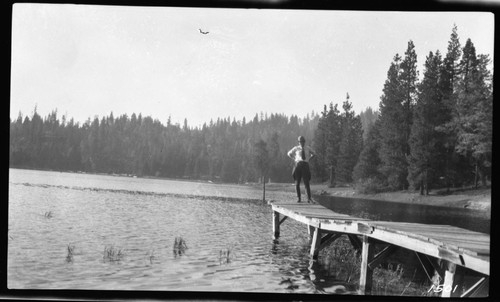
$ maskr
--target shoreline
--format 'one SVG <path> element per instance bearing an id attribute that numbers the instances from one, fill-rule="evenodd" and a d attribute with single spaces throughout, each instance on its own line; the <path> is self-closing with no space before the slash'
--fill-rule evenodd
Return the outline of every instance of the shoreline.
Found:
<path id="1" fill-rule="evenodd" d="M 313 195 L 317 195 L 370 200 L 374 200 L 410 204 L 415 204 L 446 207 L 463 208 L 482 211 L 491 213 L 491 188 L 485 188 L 462 190 L 455 190 L 448 194 L 439 194 L 435 191 L 431 191 L 429 196 L 421 195 L 417 192 L 402 191 L 378 193 L 374 194 L 357 194 L 353 188 L 348 186 L 329 188 L 325 183 L 319 184 L 311 184 L 311 191 Z M 19 168 L 8 167 L 8 168 L 41 171 L 76 173 L 114 176 L 123 177 L 129 177 L 149 179 L 160 179 L 204 183 L 223 184 L 241 186 L 262 187 L 262 184 L 254 183 L 236 184 L 238 183 L 226 183 L 217 181 L 213 182 L 207 180 L 197 179 L 180 179 L 149 176 L 123 175 L 118 174 L 98 173 L 75 171 L 66 171 L 46 170 Z M 268 183 L 266 186 L 266 191 L 280 191 L 290 193 L 295 193 L 295 185 L 292 183 Z M 300 188 L 303 189 L 303 183 Z"/>

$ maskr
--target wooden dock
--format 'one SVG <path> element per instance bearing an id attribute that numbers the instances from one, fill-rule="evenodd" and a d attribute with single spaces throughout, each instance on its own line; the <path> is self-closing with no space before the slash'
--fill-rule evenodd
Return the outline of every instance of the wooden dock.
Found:
<path id="1" fill-rule="evenodd" d="M 346 234 L 354 248 L 361 250 L 360 293 L 367 294 L 371 293 L 372 273 L 374 268 L 397 249 L 402 248 L 415 252 L 417 257 L 429 278 L 435 274 L 439 275 L 442 298 L 453 296 L 453 288 L 461 282 L 460 277 L 455 278 L 457 266 L 463 267 L 477 272 L 484 276 L 461 296 L 468 297 L 488 281 L 490 273 L 490 235 L 448 225 L 435 225 L 414 223 L 375 221 L 337 213 L 318 204 L 298 203 L 272 203 L 273 217 L 273 229 L 274 237 L 278 238 L 280 234 L 280 226 L 287 218 L 291 218 L 306 225 L 311 239 L 311 246 L 310 253 L 313 258 L 317 258 L 319 251 L 341 236 Z M 374 244 L 382 244 L 386 247 L 375 256 L 374 252 Z"/>

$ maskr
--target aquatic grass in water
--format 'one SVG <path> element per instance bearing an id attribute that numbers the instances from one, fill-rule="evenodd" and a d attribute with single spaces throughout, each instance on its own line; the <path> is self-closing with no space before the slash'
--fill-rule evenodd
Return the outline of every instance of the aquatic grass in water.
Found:
<path id="1" fill-rule="evenodd" d="M 74 245 L 68 244 L 67 247 L 67 251 L 66 262 L 71 263 L 73 262 L 74 249 L 75 247 Z"/>
<path id="2" fill-rule="evenodd" d="M 360 255 L 352 246 L 349 241 L 344 238 L 341 238 L 331 244 L 329 248 L 324 249 L 324 258 L 327 264 L 329 273 L 338 280 L 341 280 L 349 283 L 352 281 L 358 282 L 360 271 L 361 259 Z"/>
<path id="3" fill-rule="evenodd" d="M 389 264 L 387 270 L 379 267 L 374 269 L 373 276 L 373 286 L 375 290 L 381 294 L 386 295 L 389 293 L 397 294 L 398 290 L 405 287 L 403 279 L 404 269 L 403 265 L 399 264 L 394 268 L 393 264 Z"/>
<path id="4" fill-rule="evenodd" d="M 188 248 L 186 243 L 184 239 L 181 237 L 176 237 L 174 243 L 173 252 L 175 257 L 180 256 L 185 253 L 185 252 Z"/>
<path id="5" fill-rule="evenodd" d="M 404 277 L 404 267 L 401 263 L 394 268 L 390 266 L 386 269 L 379 267 L 374 269 L 373 274 L 373 282 L 372 295 L 383 295 L 390 296 L 388 295 L 411 296 L 425 296 L 429 295 L 428 290 L 428 286 L 414 282 L 414 278 L 416 274 L 416 268 L 414 271 L 413 276 L 411 279 Z"/>
<path id="6" fill-rule="evenodd" d="M 221 249 L 219 252 L 219 263 L 220 265 L 225 264 L 227 264 L 231 262 L 231 258 L 233 257 L 233 254 L 232 254 L 230 249 L 228 248 L 226 249 Z"/>
<path id="7" fill-rule="evenodd" d="M 104 251 L 103 258 L 104 262 L 109 261 L 113 262 L 122 260 L 123 256 L 124 258 L 124 253 L 122 249 L 118 249 L 112 246 L 108 247 L 105 246 Z"/>
<path id="8" fill-rule="evenodd" d="M 148 251 L 148 254 L 147 252 L 146 256 L 149 260 L 151 265 L 152 263 L 153 265 L 153 260 L 157 259 L 157 256 L 155 255 L 155 251 L 154 249 L 150 251 Z"/>

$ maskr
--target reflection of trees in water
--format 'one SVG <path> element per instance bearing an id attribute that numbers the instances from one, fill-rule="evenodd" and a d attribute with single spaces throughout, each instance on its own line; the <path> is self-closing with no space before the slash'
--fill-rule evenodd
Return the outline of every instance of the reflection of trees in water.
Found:
<path id="1" fill-rule="evenodd" d="M 386 216 L 393 216 L 392 210 L 396 205 L 394 203 L 390 203 L 372 200 L 351 198 L 346 198 L 335 196 L 318 196 L 318 201 L 327 208 L 339 213 L 350 215 L 356 217 L 369 219 L 374 220 L 385 220 L 389 218 Z M 381 213 L 380 208 L 384 208 L 388 210 Z M 387 208 L 390 206 L 392 208 Z"/>

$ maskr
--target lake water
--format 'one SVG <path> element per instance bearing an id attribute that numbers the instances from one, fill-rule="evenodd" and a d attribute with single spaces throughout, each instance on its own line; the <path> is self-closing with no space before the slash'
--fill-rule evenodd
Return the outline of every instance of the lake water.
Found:
<path id="1" fill-rule="evenodd" d="M 381 201 L 346 198 L 339 197 L 317 196 L 316 199 L 324 206 L 336 212 L 347 214 L 357 217 L 367 218 L 372 220 L 391 221 L 409 222 L 431 224 L 442 224 L 451 225 L 478 232 L 490 234 L 491 213 L 487 211 L 438 206 L 428 206 L 413 204 L 398 203 Z"/>
<path id="2" fill-rule="evenodd" d="M 338 284 L 322 267 L 320 262 L 311 262 L 309 255 L 309 241 L 306 227 L 289 219 L 283 226 L 279 240 L 272 240 L 272 215 L 270 206 L 260 201 L 262 194 L 260 189 L 247 186 L 227 185 L 194 182 L 41 171 L 10 169 L 9 180 L 8 289 L 55 289 L 205 291 L 324 293 Z M 357 216 L 376 215 L 368 218 L 396 220 L 407 214 L 407 219 L 430 219 L 442 210 L 429 207 L 416 208 L 392 203 L 384 210 L 370 202 L 317 197 L 321 203 L 337 211 Z M 460 217 L 459 222 L 466 220 L 474 221 L 468 228 L 489 233 L 489 220 L 479 211 L 444 209 L 446 217 Z M 268 190 L 266 194 L 268 199 L 282 200 L 293 198 L 293 194 Z M 175 240 L 181 236 L 188 249 L 175 249 Z M 120 256 L 106 257 L 106 251 L 122 251 Z M 440 223 L 452 224 L 441 219 Z"/>

